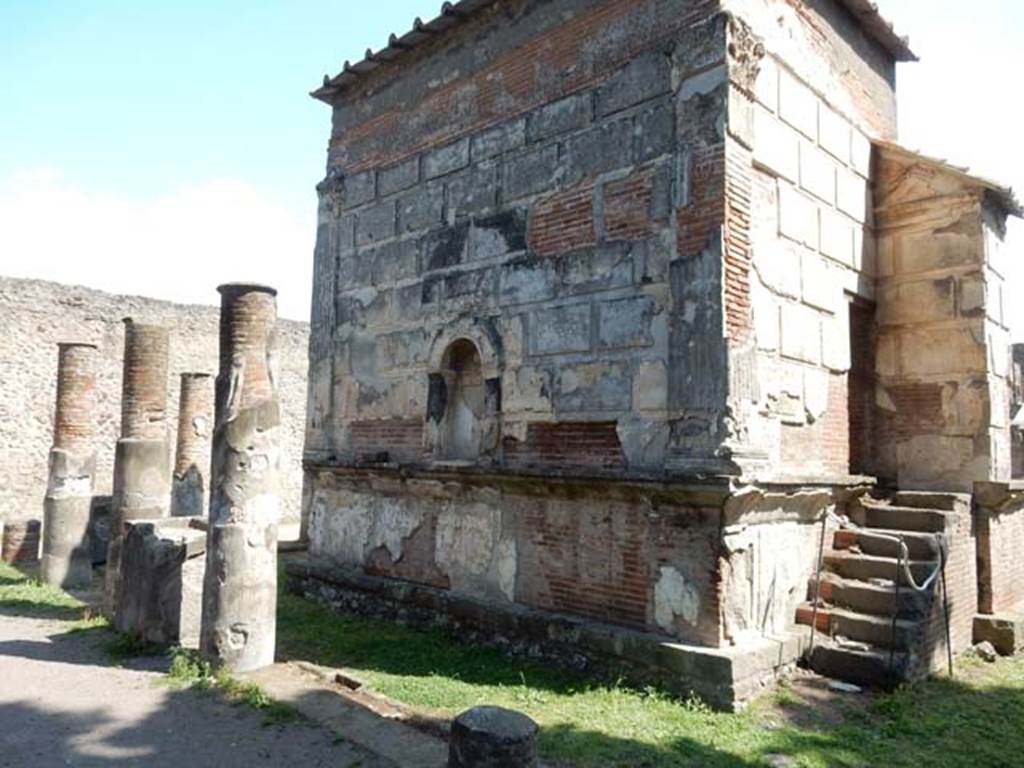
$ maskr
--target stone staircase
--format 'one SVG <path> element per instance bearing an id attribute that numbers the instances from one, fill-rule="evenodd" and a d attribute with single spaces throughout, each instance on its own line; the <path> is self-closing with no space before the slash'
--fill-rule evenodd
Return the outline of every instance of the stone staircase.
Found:
<path id="1" fill-rule="evenodd" d="M 948 514 L 964 501 L 959 495 L 917 492 L 896 492 L 884 498 L 864 497 L 851 505 L 849 512 L 851 522 L 835 531 L 830 545 L 824 551 L 816 626 L 815 645 L 808 661 L 811 668 L 823 675 L 866 686 L 889 687 L 926 676 L 931 666 L 933 649 L 927 646 L 935 634 L 935 622 L 942 620 L 942 599 L 939 577 L 925 593 L 912 589 L 897 561 L 899 546 L 893 539 L 902 539 L 909 553 L 909 567 L 915 581 L 921 585 L 937 567 L 941 546 L 946 546 Z M 797 623 L 811 625 L 814 615 L 815 583 L 811 577 L 807 601 L 797 611 Z"/>

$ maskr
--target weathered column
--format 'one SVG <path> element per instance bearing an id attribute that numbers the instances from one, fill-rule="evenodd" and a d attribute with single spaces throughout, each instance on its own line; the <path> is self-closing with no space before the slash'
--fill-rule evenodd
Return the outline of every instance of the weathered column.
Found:
<path id="1" fill-rule="evenodd" d="M 276 317 L 276 291 L 260 285 L 221 285 L 220 357 L 216 388 L 210 511 L 200 647 L 203 654 L 215 664 L 239 673 L 273 663 L 275 644 L 277 534 L 281 465 L 279 404 L 271 363 Z"/>
<path id="2" fill-rule="evenodd" d="M 165 327 L 138 323 L 129 318 L 125 321 L 125 341 L 122 392 L 122 417 L 121 436 L 116 445 L 113 490 L 113 516 L 112 537 L 119 535 L 120 527 L 126 519 L 157 519 L 169 516 L 170 500 L 170 464 L 167 421 L 167 400 L 169 333 Z"/>
<path id="3" fill-rule="evenodd" d="M 450 734 L 448 768 L 533 768 L 537 765 L 536 742 L 538 727 L 534 721 L 522 713 L 493 706 L 477 706 L 461 714 L 453 721 Z"/>
<path id="4" fill-rule="evenodd" d="M 94 443 L 96 346 L 89 344 L 68 343 L 59 345 L 57 388 L 53 444 L 49 457 L 49 476 L 44 505 L 44 516 L 41 577 L 45 583 L 67 589 L 89 587 L 92 579 L 92 559 L 88 532 L 96 458 Z"/>
<path id="5" fill-rule="evenodd" d="M 181 377 L 176 452 L 173 481 L 171 509 L 172 516 L 205 516 L 206 509 L 204 503 L 210 459 L 210 438 L 213 420 L 213 377 L 204 373 L 183 373 Z"/>
<path id="6" fill-rule="evenodd" d="M 105 586 L 105 611 L 113 620 L 119 604 L 121 580 L 120 573 L 121 540 L 124 521 L 167 518 L 170 511 L 171 467 L 167 426 L 167 391 L 169 336 L 168 329 L 158 326 L 138 323 L 126 317 L 122 388 L 122 413 L 121 436 L 116 443 L 110 528 Z"/>

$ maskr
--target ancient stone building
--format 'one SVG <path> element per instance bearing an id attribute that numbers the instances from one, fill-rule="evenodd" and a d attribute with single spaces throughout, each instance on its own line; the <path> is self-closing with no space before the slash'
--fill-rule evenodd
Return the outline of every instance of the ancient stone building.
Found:
<path id="1" fill-rule="evenodd" d="M 434 621 L 533 653 L 647 668 L 726 706 L 743 700 L 808 650 L 807 623 L 816 624 L 814 666 L 859 680 L 915 678 L 970 642 L 979 590 L 971 495 L 976 483 L 1009 480 L 1008 332 L 1002 310 L 1005 219 L 1021 212 L 1009 190 L 896 145 L 896 63 L 915 60 L 907 43 L 863 0 L 463 0 L 325 81 L 313 95 L 333 108 L 326 177 L 321 183 L 311 331 L 305 501 L 311 560 L 290 570 L 294 587 L 341 606 Z M 943 601 L 936 575 L 921 592 L 893 581 L 902 536 L 913 580 L 923 582 L 944 561 L 949 593 Z M 815 582 L 821 541 L 826 574 Z"/>
<path id="2" fill-rule="evenodd" d="M 47 457 L 53 437 L 54 402 L 57 384 L 57 342 L 86 341 L 98 344 L 97 378 L 94 413 L 97 466 L 94 478 L 94 509 L 102 518 L 112 493 L 115 447 L 121 424 L 121 392 L 124 325 L 121 321 L 128 315 L 142 322 L 166 326 L 170 331 L 170 371 L 167 406 L 170 444 L 174 446 L 181 372 L 216 372 L 218 356 L 218 307 L 186 306 L 139 297 L 117 296 L 90 289 L 39 281 L 0 278 L 0 456 L 0 522 L 4 522 L 4 559 L 32 559 L 38 556 L 40 529 L 47 486 Z M 285 521 L 298 522 L 301 496 L 301 460 L 305 410 L 308 325 L 282 320 L 278 325 L 279 341 L 277 351 L 288 470 L 283 480 L 282 501 Z M 101 561 L 106 553 L 106 540 L 97 541 L 95 556 Z M 216 297 L 215 286 L 210 286 L 211 304 Z M 202 461 L 210 454 L 208 444 Z"/>

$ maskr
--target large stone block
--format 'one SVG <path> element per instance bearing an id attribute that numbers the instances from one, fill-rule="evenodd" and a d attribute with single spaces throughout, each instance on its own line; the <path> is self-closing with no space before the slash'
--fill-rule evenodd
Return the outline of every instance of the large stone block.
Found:
<path id="1" fill-rule="evenodd" d="M 865 223 L 868 219 L 868 204 L 869 192 L 866 180 L 844 169 L 839 169 L 837 174 L 836 191 L 836 204 L 838 208 L 859 223 Z"/>
<path id="2" fill-rule="evenodd" d="M 457 217 L 475 214 L 492 209 L 497 205 L 498 183 L 498 166 L 496 162 L 490 161 L 477 164 L 449 179 L 447 184 L 448 192 L 448 219 L 453 220 Z"/>
<path id="3" fill-rule="evenodd" d="M 445 202 L 445 190 L 441 183 L 423 185 L 400 197 L 397 204 L 398 227 L 400 232 L 412 232 L 430 228 L 436 226 L 442 222 Z"/>
<path id="4" fill-rule="evenodd" d="M 470 145 L 468 139 L 463 139 L 430 152 L 423 157 L 423 174 L 425 179 L 431 179 L 448 174 L 466 167 L 469 163 Z"/>
<path id="5" fill-rule="evenodd" d="M 834 161 L 827 155 L 809 142 L 803 141 L 800 146 L 800 184 L 803 189 L 829 204 L 834 204 L 836 195 L 836 167 Z"/>
<path id="6" fill-rule="evenodd" d="M 476 217 L 472 223 L 469 236 L 469 251 L 471 259 L 493 259 L 527 251 L 527 215 L 525 210 L 513 209 L 506 209 L 492 215 Z"/>
<path id="7" fill-rule="evenodd" d="M 818 100 L 814 94 L 809 88 L 786 71 L 780 71 L 779 96 L 779 113 L 782 119 L 812 140 L 816 140 L 818 123 Z"/>
<path id="8" fill-rule="evenodd" d="M 531 347 L 531 353 L 537 355 L 587 351 L 591 345 L 591 308 L 589 303 L 585 303 L 540 310 L 533 313 L 529 321 Z"/>
<path id="9" fill-rule="evenodd" d="M 631 120 L 616 120 L 597 125 L 574 136 L 566 142 L 565 155 L 565 182 L 570 184 L 584 178 L 627 166 L 631 162 L 633 138 L 633 126 Z"/>
<path id="10" fill-rule="evenodd" d="M 673 151 L 675 144 L 675 111 L 671 101 L 664 101 L 646 107 L 636 115 L 634 157 L 636 162 L 641 163 Z"/>
<path id="11" fill-rule="evenodd" d="M 383 197 L 407 189 L 419 182 L 419 157 L 416 156 L 397 165 L 378 171 L 378 192 Z"/>
<path id="12" fill-rule="evenodd" d="M 366 203 L 374 199 L 376 195 L 376 175 L 374 171 L 368 171 L 352 175 L 344 179 L 344 205 L 348 208 L 355 207 Z"/>
<path id="13" fill-rule="evenodd" d="M 851 125 L 847 120 L 830 108 L 822 104 L 819 109 L 819 142 L 821 147 L 843 164 L 849 164 L 851 155 Z"/>
<path id="14" fill-rule="evenodd" d="M 563 412 L 619 411 L 631 409 L 632 379 L 628 367 L 622 363 L 600 362 L 570 365 L 562 365 L 556 375 L 554 401 L 556 409 Z"/>
<path id="15" fill-rule="evenodd" d="M 798 134 L 790 127 L 784 124 L 763 108 L 757 107 L 754 112 L 754 161 L 776 175 L 795 182 L 799 179 L 799 150 L 800 140 Z"/>
<path id="16" fill-rule="evenodd" d="M 529 115 L 527 126 L 527 137 L 530 142 L 536 142 L 568 131 L 580 129 L 590 122 L 592 112 L 591 93 L 583 93 L 570 96 L 546 105 Z"/>
<path id="17" fill-rule="evenodd" d="M 206 542 L 205 519 L 181 517 L 158 521 L 130 521 L 126 523 L 120 558 L 121 579 L 114 611 L 114 626 L 118 631 L 158 644 L 179 644 L 185 647 L 197 647 L 199 639 L 203 580 L 206 562 Z"/>
<path id="18" fill-rule="evenodd" d="M 603 348 L 634 347 L 650 346 L 654 341 L 651 325 L 657 308 L 652 298 L 648 296 L 640 296 L 598 303 L 598 345 Z"/>
<path id="19" fill-rule="evenodd" d="M 555 188 L 562 176 L 563 170 L 560 164 L 557 146 L 548 146 L 509 158 L 504 165 L 503 191 L 506 200 L 515 200 L 522 197 L 549 191 Z"/>
<path id="20" fill-rule="evenodd" d="M 804 303 L 830 313 L 837 311 L 839 305 L 843 300 L 840 289 L 840 284 L 835 270 L 815 252 L 806 251 L 802 253 L 801 264 L 801 276 L 802 296 Z"/>
<path id="21" fill-rule="evenodd" d="M 856 262 L 854 250 L 855 246 L 855 225 L 851 220 L 830 208 L 822 208 L 820 214 L 820 243 L 819 248 L 822 254 L 848 266 L 854 267 Z"/>
<path id="22" fill-rule="evenodd" d="M 812 248 L 818 248 L 818 238 L 819 220 L 818 205 L 786 183 L 780 181 L 779 188 L 779 231 L 782 235 Z"/>
<path id="23" fill-rule="evenodd" d="M 525 118 L 520 118 L 485 131 L 473 137 L 471 141 L 471 158 L 475 162 L 497 156 L 521 147 L 526 143 L 526 123 Z"/>
<path id="24" fill-rule="evenodd" d="M 805 306 L 786 302 L 782 305 L 781 320 L 781 351 L 783 356 L 817 365 L 821 359 L 821 340 L 820 315 L 815 311 Z"/>
<path id="25" fill-rule="evenodd" d="M 362 247 L 394 236 L 396 225 L 396 208 L 394 200 L 375 205 L 360 212 L 357 221 L 357 229 L 356 236 L 357 246 Z"/>
<path id="26" fill-rule="evenodd" d="M 774 292 L 784 296 L 799 298 L 801 294 L 800 248 L 787 241 L 773 239 L 756 242 L 754 260 L 755 268 L 763 283 Z"/>
<path id="27" fill-rule="evenodd" d="M 671 87 L 670 58 L 655 50 L 632 60 L 624 67 L 610 77 L 600 88 L 597 95 L 597 108 L 599 116 L 605 116 L 668 92 Z"/>

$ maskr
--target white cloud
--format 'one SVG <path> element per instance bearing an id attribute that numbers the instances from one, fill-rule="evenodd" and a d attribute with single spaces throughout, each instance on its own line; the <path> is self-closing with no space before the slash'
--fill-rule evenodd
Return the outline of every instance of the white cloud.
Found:
<path id="1" fill-rule="evenodd" d="M 80 284 L 113 292 L 143 295 L 181 302 L 217 304 L 216 285 L 225 282 L 252 281 L 271 285 L 279 290 L 279 313 L 284 317 L 308 320 L 315 208 L 304 222 L 282 203 L 243 182 L 230 179 L 211 179 L 151 200 L 139 200 L 92 190 L 69 181 L 57 170 L 41 169 L 20 173 L 0 182 L 0 274 Z"/>

